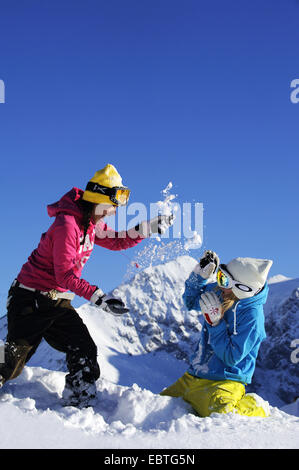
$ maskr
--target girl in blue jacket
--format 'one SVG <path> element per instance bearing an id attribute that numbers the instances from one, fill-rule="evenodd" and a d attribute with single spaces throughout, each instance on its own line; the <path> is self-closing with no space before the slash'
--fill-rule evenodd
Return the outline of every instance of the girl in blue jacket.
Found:
<path id="1" fill-rule="evenodd" d="M 250 383 L 254 372 L 257 355 L 261 343 L 265 337 L 263 306 L 266 302 L 269 289 L 266 280 L 273 261 L 250 258 L 235 258 L 226 265 L 219 265 L 219 257 L 213 251 L 206 251 L 200 261 L 186 281 L 183 299 L 188 310 L 201 310 L 205 320 L 200 340 L 187 372 L 172 385 L 161 392 L 161 395 L 167 395 L 175 397 L 182 397 L 186 402 L 190 403 L 200 416 L 208 416 L 214 412 L 222 413 L 233 412 L 244 415 L 264 417 L 269 416 L 269 404 L 256 394 L 245 394 L 245 385 Z M 211 278 L 217 272 L 217 282 L 211 282 Z"/>

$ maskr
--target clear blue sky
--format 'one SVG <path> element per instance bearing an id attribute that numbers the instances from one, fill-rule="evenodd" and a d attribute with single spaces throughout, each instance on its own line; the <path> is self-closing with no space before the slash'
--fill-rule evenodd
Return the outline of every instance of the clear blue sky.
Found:
<path id="1" fill-rule="evenodd" d="M 280 274 L 298 278 L 298 245 L 299 105 L 290 102 L 290 82 L 299 76 L 299 2 L 294 0 L 213 0 L 125 0 L 11 0 L 1 4 L 0 27 L 0 77 L 6 85 L 6 102 L 0 106 L 1 206 L 1 230 L 2 262 L 0 276 L 0 290 L 3 295 L 51 222 L 46 213 L 46 205 L 55 201 L 73 186 L 83 187 L 95 172 L 109 162 L 115 165 L 132 191 L 131 202 L 140 201 L 148 204 L 161 198 L 161 190 L 172 180 L 180 201 L 199 201 L 204 203 L 204 248 L 215 249 L 224 262 L 236 256 L 266 257 L 275 260 L 270 275 Z M 120 254 L 96 247 L 83 272 L 84 278 L 108 291 L 118 285 L 126 272 L 128 259 Z M 136 249 L 125 252 L 134 259 Z"/>

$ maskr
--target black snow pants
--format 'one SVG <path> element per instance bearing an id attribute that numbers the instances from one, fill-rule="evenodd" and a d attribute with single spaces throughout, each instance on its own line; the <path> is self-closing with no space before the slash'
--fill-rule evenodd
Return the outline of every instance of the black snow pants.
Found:
<path id="1" fill-rule="evenodd" d="M 5 363 L 0 365 L 0 373 L 5 381 L 17 377 L 22 371 L 25 364 L 32 357 L 43 338 L 54 348 L 66 354 L 66 363 L 69 372 L 66 376 L 66 387 L 79 395 L 80 390 L 88 389 L 88 384 L 94 384 L 100 375 L 100 369 L 97 360 L 97 348 L 81 318 L 68 300 L 64 299 L 53 300 L 40 293 L 14 286 L 10 288 L 9 293 L 7 310 L 8 332 L 5 347 Z"/>

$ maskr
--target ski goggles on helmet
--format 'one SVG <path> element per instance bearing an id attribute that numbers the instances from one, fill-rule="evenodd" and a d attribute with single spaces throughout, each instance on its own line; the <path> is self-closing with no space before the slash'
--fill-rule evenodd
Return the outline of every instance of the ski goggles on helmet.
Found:
<path id="1" fill-rule="evenodd" d="M 100 185 L 97 183 L 92 182 L 88 182 L 87 187 L 86 185 L 86 190 L 89 191 L 107 196 L 108 196 L 110 200 L 114 205 L 118 206 L 122 206 L 127 204 L 129 199 L 130 194 L 130 190 L 126 187 L 114 187 L 110 188 L 105 186 Z"/>
<path id="2" fill-rule="evenodd" d="M 231 274 L 227 271 L 226 265 L 222 264 L 220 264 L 220 265 L 217 272 L 217 283 L 219 287 L 226 289 L 236 288 L 243 292 L 249 293 L 254 292 L 252 288 L 239 282 L 235 280 Z"/>

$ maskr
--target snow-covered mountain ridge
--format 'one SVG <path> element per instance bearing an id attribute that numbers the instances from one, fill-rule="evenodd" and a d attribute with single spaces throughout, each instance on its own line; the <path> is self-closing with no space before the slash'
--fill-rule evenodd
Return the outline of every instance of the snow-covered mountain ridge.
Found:
<path id="1" fill-rule="evenodd" d="M 123 284 L 113 291 L 114 296 L 120 296 L 130 308 L 130 313 L 124 321 L 132 333 L 132 327 L 138 337 L 142 352 L 150 352 L 162 349 L 172 354 L 179 359 L 187 359 L 191 351 L 198 339 L 198 335 L 201 329 L 201 323 L 197 312 L 193 311 L 189 312 L 185 309 L 182 298 L 185 281 L 196 264 L 196 260 L 187 256 L 181 256 L 175 260 L 158 266 L 147 268 L 132 279 L 129 283 Z"/>

